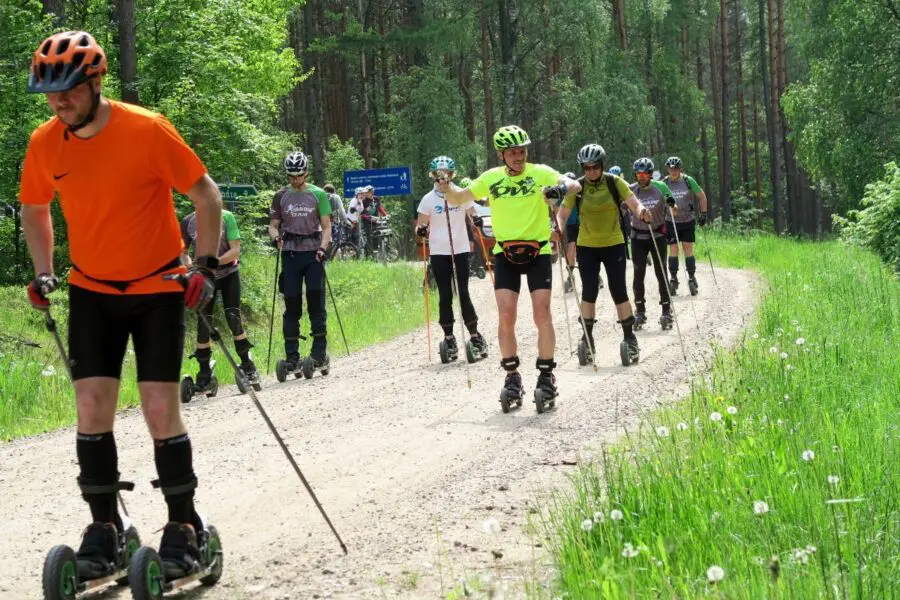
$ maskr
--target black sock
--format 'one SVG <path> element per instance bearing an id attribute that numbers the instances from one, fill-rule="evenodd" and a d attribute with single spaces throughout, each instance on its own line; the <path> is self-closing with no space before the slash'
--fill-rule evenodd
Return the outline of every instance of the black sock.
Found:
<path id="1" fill-rule="evenodd" d="M 212 351 L 210 346 L 205 348 L 199 348 L 195 349 L 194 355 L 198 362 L 200 366 L 200 371 L 210 371 L 210 365 L 211 355 Z"/>
<path id="2" fill-rule="evenodd" d="M 247 363 L 251 361 L 249 353 L 252 345 L 247 338 L 245 338 L 238 340 L 234 340 L 234 346 L 237 353 L 243 363 Z"/>
<path id="3" fill-rule="evenodd" d="M 670 274 L 672 279 L 677 279 L 677 273 L 679 269 L 679 260 L 677 256 L 668 256 L 668 262 Z"/>
<path id="4" fill-rule="evenodd" d="M 633 331 L 633 327 L 635 320 L 634 316 L 630 316 L 620 322 L 623 328 L 624 338 L 627 339 L 634 337 Z"/>
<path id="5" fill-rule="evenodd" d="M 119 481 L 119 473 L 117 469 L 117 450 L 113 431 L 99 434 L 88 434 L 78 433 L 76 437 L 76 451 L 80 467 L 79 484 L 86 486 L 96 486 L 113 485 Z M 82 493 L 84 500 L 89 503 L 93 521 L 104 523 L 114 522 L 119 523 L 116 504 L 116 491 L 100 493 Z"/>
<path id="6" fill-rule="evenodd" d="M 685 257 L 686 270 L 690 278 L 694 278 L 695 273 L 696 269 L 696 259 L 694 255 Z"/>
<path id="7" fill-rule="evenodd" d="M 478 332 L 478 321 L 476 320 L 471 322 L 465 323 L 465 325 L 470 335 L 471 336 L 475 336 Z"/>
<path id="8" fill-rule="evenodd" d="M 192 445 L 187 433 L 170 438 L 161 440 L 154 440 L 154 454 L 157 471 L 159 478 L 159 486 L 163 491 L 168 508 L 168 520 L 181 523 L 188 523 L 192 522 L 194 514 L 193 498 L 197 480 L 193 470 L 192 461 Z"/>

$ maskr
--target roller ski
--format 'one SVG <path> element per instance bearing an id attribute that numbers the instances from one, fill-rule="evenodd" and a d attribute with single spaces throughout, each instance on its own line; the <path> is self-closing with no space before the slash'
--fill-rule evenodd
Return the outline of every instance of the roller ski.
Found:
<path id="1" fill-rule="evenodd" d="M 689 291 L 691 296 L 696 296 L 699 290 L 698 283 L 695 277 L 690 276 L 688 281 Z"/>
<path id="2" fill-rule="evenodd" d="M 322 376 L 327 376 L 330 369 L 330 358 L 327 354 L 321 359 L 316 359 L 311 355 L 302 360 L 301 367 L 300 366 L 302 374 L 305 379 L 311 379 L 316 371 L 320 372 Z"/>
<path id="3" fill-rule="evenodd" d="M 137 550 L 131 560 L 127 573 L 127 581 L 130 586 L 134 600 L 159 600 L 167 593 L 197 582 L 204 586 L 211 586 L 217 583 L 222 576 L 224 559 L 220 537 L 215 527 L 208 524 L 201 518 L 202 525 L 196 533 L 192 528 L 184 524 L 171 522 L 165 526 L 159 552 L 149 547 L 143 547 Z"/>
<path id="4" fill-rule="evenodd" d="M 77 553 L 67 545 L 58 545 L 51 549 L 44 561 L 42 580 L 45 600 L 72 600 L 87 593 L 94 592 L 111 584 L 128 585 L 128 568 L 141 545 L 137 531 L 127 516 L 121 516 L 122 526 L 121 531 L 112 523 L 92 523 L 84 531 L 81 545 Z"/>
<path id="5" fill-rule="evenodd" d="M 516 357 L 511 359 L 505 359 L 501 360 L 501 365 L 507 372 L 504 384 L 500 394 L 500 402 L 503 413 L 509 413 L 512 408 L 521 408 L 523 401 L 524 393 L 524 389 L 521 376 L 516 369 L 519 367 L 519 359 Z"/>
<path id="6" fill-rule="evenodd" d="M 670 311 L 664 311 L 660 317 L 659 323 L 663 331 L 672 329 L 674 320 Z"/>
<path id="7" fill-rule="evenodd" d="M 466 345 L 466 356 L 468 363 L 474 363 L 488 357 L 487 342 L 480 333 L 473 334 Z"/>
<path id="8" fill-rule="evenodd" d="M 640 353 L 637 338 L 632 335 L 632 336 L 620 342 L 620 357 L 623 366 L 629 366 L 639 361 Z"/>
<path id="9" fill-rule="evenodd" d="M 245 361 L 240 364 L 239 369 L 243 375 L 243 379 L 238 377 L 236 379 L 237 386 L 241 394 L 245 394 L 247 391 L 244 382 L 256 391 L 261 391 L 262 388 L 259 374 L 255 364 L 251 361 Z"/>
<path id="10" fill-rule="evenodd" d="M 180 384 L 180 399 L 183 404 L 189 403 L 194 397 L 204 395 L 209 398 L 215 397 L 218 392 L 218 382 L 217 378 L 212 371 L 216 363 L 209 360 L 209 354 L 206 354 L 205 360 L 196 353 L 202 351 L 202 349 L 194 353 L 188 358 L 196 358 L 200 363 L 200 369 L 195 380 L 189 375 L 184 375 Z"/>
<path id="11" fill-rule="evenodd" d="M 580 319 L 583 329 L 583 335 L 578 345 L 577 352 L 578 361 L 580 366 L 584 366 L 594 363 L 595 352 L 595 348 L 592 331 L 596 319 Z"/>
<path id="12" fill-rule="evenodd" d="M 668 283 L 668 288 L 670 296 L 676 296 L 679 285 L 678 277 L 672 276 Z"/>
<path id="13" fill-rule="evenodd" d="M 637 311 L 634 316 L 635 320 L 633 326 L 634 330 L 641 330 L 647 322 L 646 312 L 642 311 Z"/>
<path id="14" fill-rule="evenodd" d="M 439 355 L 442 364 L 447 364 L 457 360 L 459 352 L 455 336 L 452 335 L 444 338 L 439 345 Z"/>
<path id="15" fill-rule="evenodd" d="M 291 375 L 298 379 L 302 376 L 302 361 L 299 356 L 294 356 L 284 359 L 279 359 L 276 363 L 276 378 L 279 383 L 284 383 L 288 378 Z"/>
<path id="16" fill-rule="evenodd" d="M 558 395 L 555 375 L 551 371 L 556 367 L 556 363 L 551 359 L 542 360 L 538 358 L 536 366 L 540 372 L 538 377 L 534 393 L 534 400 L 537 413 L 542 415 L 546 410 L 555 408 L 555 400 Z"/>

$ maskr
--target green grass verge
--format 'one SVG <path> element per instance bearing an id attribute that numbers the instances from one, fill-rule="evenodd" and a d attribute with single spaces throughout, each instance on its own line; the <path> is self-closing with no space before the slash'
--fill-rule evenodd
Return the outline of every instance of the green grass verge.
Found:
<path id="1" fill-rule="evenodd" d="M 20 436 L 48 431 L 72 424 L 75 419 L 74 395 L 51 336 L 44 327 L 41 315 L 29 307 L 22 287 L 0 288 L 0 428 L 0 439 L 7 440 Z M 404 263 L 389 265 L 366 262 L 328 264 L 328 273 L 351 352 L 424 325 L 424 303 L 421 289 L 422 269 Z M 242 297 L 245 326 L 255 347 L 252 353 L 259 369 L 265 370 L 275 266 L 275 256 L 249 251 L 242 258 Z M 119 401 L 120 408 L 139 404 L 133 355 L 129 347 L 125 362 Z M 329 353 L 336 357 L 345 353 L 331 297 L 327 297 Z M 279 294 L 276 299 L 271 365 L 284 354 L 281 330 L 282 299 Z M 65 291 L 52 296 L 53 312 L 65 343 L 68 309 Z M 195 318 L 190 315 L 183 372 L 196 374 L 197 363 L 186 358 L 192 353 L 195 336 Z M 221 383 L 234 383 L 234 375 L 221 352 L 214 349 L 215 372 Z M 233 352 L 233 347 L 220 302 L 216 303 L 215 321 Z M 310 331 L 305 310 L 300 325 L 305 336 Z M 301 353 L 307 353 L 311 339 L 301 343 Z M 38 348 L 22 344 L 21 339 L 41 344 Z M 432 317 L 436 320 L 437 304 L 434 300 L 431 307 Z M 420 343 L 426 347 L 424 336 Z"/>
<path id="2" fill-rule="evenodd" d="M 572 598 L 889 598 L 900 589 L 900 295 L 900 287 L 874 255 L 834 243 L 800 243 L 768 236 L 710 237 L 714 257 L 720 265 L 758 269 L 768 287 L 755 326 L 746 332 L 737 350 L 717 354 L 710 380 L 697 382 L 692 396 L 673 408 L 655 413 L 649 421 L 576 475 L 572 489 L 559 496 L 547 522 L 562 596 Z"/>

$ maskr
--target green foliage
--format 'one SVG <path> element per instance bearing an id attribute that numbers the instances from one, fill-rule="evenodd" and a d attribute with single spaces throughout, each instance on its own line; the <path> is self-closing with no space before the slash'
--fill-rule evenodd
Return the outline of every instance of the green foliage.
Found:
<path id="1" fill-rule="evenodd" d="M 834 216 L 834 223 L 840 231 L 841 239 L 848 243 L 864 247 L 874 252 L 900 274 L 900 167 L 893 161 L 886 166 L 886 176 L 882 179 L 867 185 L 861 204 L 866 208 L 849 211 L 846 218 Z"/>
<path id="2" fill-rule="evenodd" d="M 325 174 L 326 182 L 332 183 L 339 194 L 343 194 L 343 175 L 344 171 L 364 169 L 365 165 L 362 157 L 359 152 L 354 146 L 353 140 L 341 141 L 338 136 L 334 135 L 329 138 L 327 148 L 325 152 Z"/>
<path id="3" fill-rule="evenodd" d="M 900 283 L 889 276 L 873 255 L 836 244 L 801 243 L 769 236 L 715 237 L 714 257 L 728 265 L 759 268 L 770 290 L 759 311 L 758 322 L 733 352 L 719 351 L 709 377 L 697 381 L 690 398 L 679 406 L 654 414 L 623 442 L 602 454 L 601 460 L 577 473 L 571 494 L 559 498 L 549 523 L 562 597 L 581 598 L 876 598 L 889 597 L 897 587 L 900 472 L 894 466 L 900 453 L 896 414 L 899 408 L 900 355 L 896 351 L 900 326 Z M 707 570 L 714 564 L 724 569 L 724 580 L 709 584 Z"/>

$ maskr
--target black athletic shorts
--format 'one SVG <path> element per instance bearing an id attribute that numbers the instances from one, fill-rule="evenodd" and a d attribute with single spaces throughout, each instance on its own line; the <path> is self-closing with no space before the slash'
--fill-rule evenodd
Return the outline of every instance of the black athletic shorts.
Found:
<path id="1" fill-rule="evenodd" d="M 123 361 L 130 336 L 133 343 L 137 367 L 137 381 L 179 382 L 185 334 L 185 317 L 184 294 L 179 292 L 136 295 L 104 294 L 69 285 L 70 307 L 68 341 L 73 380 L 91 377 L 108 377 L 120 379 Z"/>
<path id="2" fill-rule="evenodd" d="M 537 290 L 552 288 L 552 263 L 550 254 L 541 254 L 531 263 L 524 265 L 517 265 L 510 262 L 503 253 L 493 255 L 495 289 L 505 289 L 520 293 L 522 275 L 527 276 L 529 292 L 533 292 Z"/>
<path id="3" fill-rule="evenodd" d="M 578 238 L 579 230 L 580 229 L 579 224 L 566 224 L 566 241 L 567 245 L 569 244 L 576 243 Z"/>
<path id="4" fill-rule="evenodd" d="M 677 226 L 678 241 L 682 242 L 695 243 L 695 233 L 696 221 L 692 220 L 688 222 L 674 224 L 670 221 L 666 221 L 666 230 L 667 242 L 670 246 L 676 243 L 675 230 Z"/>
<path id="5" fill-rule="evenodd" d="M 616 245 L 598 248 L 594 247 L 576 246 L 576 253 L 582 285 L 582 301 L 595 304 L 599 293 L 600 269 L 602 265 L 606 270 L 609 292 L 615 304 L 621 304 L 629 300 L 626 283 L 626 247 L 624 243 Z"/>

